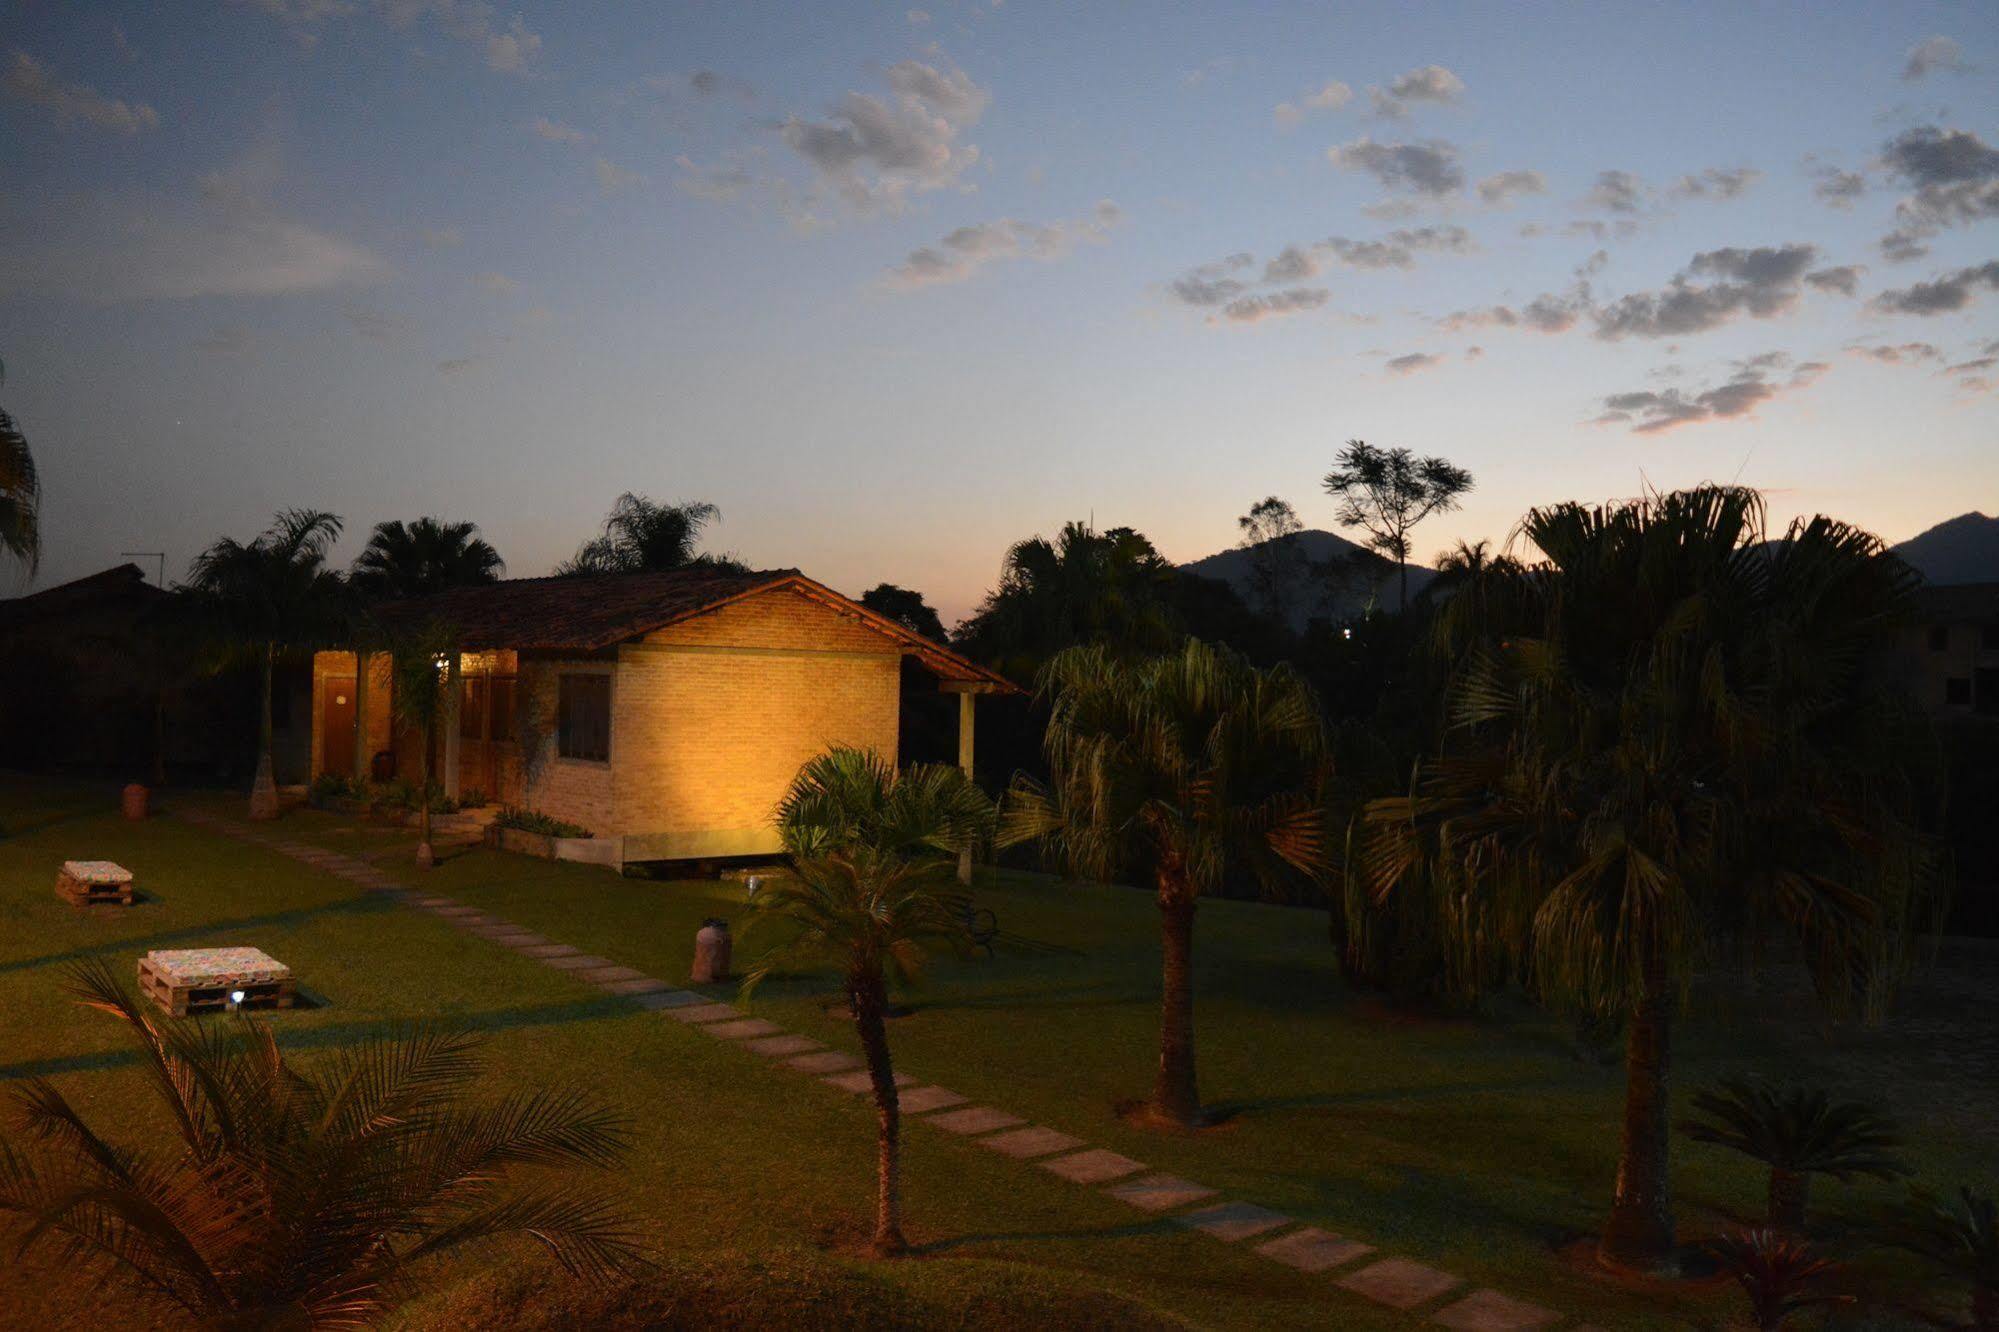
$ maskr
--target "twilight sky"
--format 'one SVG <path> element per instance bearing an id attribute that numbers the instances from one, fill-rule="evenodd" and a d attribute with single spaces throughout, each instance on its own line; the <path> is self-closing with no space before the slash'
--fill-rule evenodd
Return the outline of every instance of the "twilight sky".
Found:
<path id="1" fill-rule="evenodd" d="M 1266 493 L 1290 498 L 1308 526 L 1333 525 L 1319 479 L 1346 438 L 1447 454 L 1479 479 L 1466 508 L 1418 531 L 1424 556 L 1458 538 L 1503 537 L 1528 504 L 1734 477 L 1770 490 L 1774 518 L 1825 509 L 1898 540 L 1999 494 L 1999 5 L 1177 6 L 918 0 L 920 7 L 496 4 L 467 0 L 191 0 L 167 5 L 0 0 L 0 392 L 36 447 L 46 489 L 44 586 L 164 547 L 171 578 L 217 533 L 249 537 L 282 505 L 326 507 L 347 517 L 349 559 L 374 521 L 432 513 L 477 521 L 517 575 L 541 574 L 590 534 L 620 490 L 717 502 L 725 518 L 709 544 L 763 567 L 795 565 L 851 594 L 884 579 L 923 590 L 951 622 L 976 603 L 1010 542 L 1075 517 L 1138 527 L 1183 561 L 1234 543 L 1237 515 Z"/>

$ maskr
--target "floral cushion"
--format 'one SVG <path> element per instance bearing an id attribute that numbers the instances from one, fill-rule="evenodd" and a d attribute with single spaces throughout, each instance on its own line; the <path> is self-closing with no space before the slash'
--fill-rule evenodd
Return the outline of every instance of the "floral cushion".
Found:
<path id="1" fill-rule="evenodd" d="M 114 862 L 99 860 L 70 860 L 63 863 L 63 872 L 70 878 L 83 884 L 123 884 L 133 881 L 133 873 Z"/>
<path id="2" fill-rule="evenodd" d="M 261 984 L 287 979 L 291 976 L 291 969 L 255 948 L 245 947 L 175 950 L 154 950 L 147 953 L 145 963 L 151 971 L 174 985 L 196 988 Z"/>

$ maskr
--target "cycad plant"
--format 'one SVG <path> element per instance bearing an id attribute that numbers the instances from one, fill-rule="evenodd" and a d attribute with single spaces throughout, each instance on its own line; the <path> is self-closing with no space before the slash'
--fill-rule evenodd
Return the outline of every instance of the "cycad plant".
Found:
<path id="1" fill-rule="evenodd" d="M 134 1036 L 142 1068 L 173 1129 L 138 1146 L 120 1145 L 100 1135 L 52 1083 L 26 1079 L 11 1092 L 16 1123 L 0 1153 L 0 1213 L 26 1222 L 26 1245 L 52 1244 L 67 1265 L 85 1264 L 129 1285 L 142 1300 L 176 1309 L 200 1325 L 230 1329 L 370 1327 L 414 1293 L 428 1259 L 500 1239 L 530 1237 L 573 1273 L 598 1276 L 633 1265 L 641 1255 L 632 1229 L 600 1189 L 550 1171 L 618 1164 L 627 1136 L 622 1122 L 570 1090 L 520 1092 L 483 1104 L 467 1097 L 480 1068 L 475 1037 L 423 1027 L 342 1047 L 304 1064 L 288 1059 L 266 1024 L 243 1015 L 201 1023 L 148 1012 L 100 961 L 78 969 L 72 988 L 86 1006 L 115 1016 Z"/>
<path id="2" fill-rule="evenodd" d="M 929 950 L 967 948 L 968 931 L 962 905 L 953 899 L 956 854 L 987 830 L 992 815 L 989 801 L 957 768 L 916 764 L 900 772 L 877 754 L 837 748 L 806 763 L 776 812 L 779 828 L 798 875 L 766 883 L 752 902 L 751 930 L 776 936 L 745 975 L 745 996 L 774 974 L 821 967 L 839 971 L 869 1072 L 878 1121 L 878 1188 L 872 1251 L 881 1258 L 905 1253 L 900 1188 L 900 1108 L 886 1026 L 889 986 L 911 981 Z"/>
<path id="3" fill-rule="evenodd" d="M 1750 1300 L 1755 1326 L 1762 1332 L 1778 1332 L 1793 1315 L 1818 1307 L 1851 1302 L 1851 1297 L 1828 1289 L 1828 1282 L 1838 1274 L 1838 1266 L 1819 1256 L 1797 1235 L 1775 1230 L 1755 1229 L 1711 1240 L 1707 1247 L 1724 1269 L 1735 1279 Z"/>
<path id="4" fill-rule="evenodd" d="M 1934 738 L 1913 705 L 1874 670 L 1879 648 L 1908 617 L 1918 576 L 1871 536 L 1824 516 L 1795 522 L 1781 541 L 1765 541 L 1761 497 L 1738 487 L 1702 487 L 1599 508 L 1565 504 L 1529 513 L 1520 532 L 1542 558 L 1486 568 L 1440 612 L 1452 664 L 1450 728 L 1440 753 L 1420 766 L 1408 795 L 1370 803 L 1366 884 L 1376 903 L 1423 893 L 1457 981 L 1468 988 L 1523 980 L 1543 999 L 1626 1022 L 1624 1118 L 1613 1202 L 1598 1252 L 1614 1267 L 1669 1269 L 1676 1253 L 1669 1183 L 1671 1025 L 1693 972 L 1733 954 L 1756 963 L 1774 946 L 1796 951 L 1831 1010 L 1878 1014 L 1917 936 L 1936 921 L 1940 859 L 1928 827 L 1936 812 Z"/>
<path id="5" fill-rule="evenodd" d="M 439 723 L 447 717 L 450 692 L 458 688 L 455 634 L 441 623 L 428 623 L 391 640 L 393 710 L 398 719 L 417 733 L 419 739 L 418 802 L 419 838 L 415 859 L 422 868 L 435 866 L 431 818 L 432 756 L 436 747 Z"/>
<path id="6" fill-rule="evenodd" d="M 1169 1127 L 1193 1127 L 1202 1122 L 1196 1070 L 1192 978 L 1193 925 L 1199 896 L 1236 873 L 1274 882 L 1288 875 L 1320 879 L 1330 866 L 1321 795 L 1327 773 L 1320 710 L 1310 686 L 1286 665 L 1259 670 L 1227 648 L 1189 639 L 1177 653 L 1133 661 L 1100 644 L 1060 652 L 1044 669 L 1039 690 L 1051 708 L 1045 742 L 1051 784 L 1018 777 L 1007 796 L 1001 830 L 1004 843 L 1043 840 L 1072 873 L 1102 880 L 1134 870 L 1152 879 L 1161 920 L 1162 998 L 1159 1065 L 1149 1112 Z"/>
<path id="7" fill-rule="evenodd" d="M 1999 1200 L 1962 1185 L 1954 1195 L 1940 1196 L 1925 1189 L 1912 1189 L 1905 1203 L 1891 1215 L 1885 1236 L 1891 1244 L 1927 1259 L 1948 1275 L 1970 1284 L 1973 1326 L 1980 1329 L 1999 1329 Z"/>
<path id="8" fill-rule="evenodd" d="M 1779 1231 L 1800 1235 L 1805 1229 L 1811 1175 L 1825 1174 L 1845 1182 L 1859 1174 L 1888 1180 L 1909 1172 L 1894 1154 L 1902 1139 L 1893 1118 L 1862 1102 L 1836 1099 L 1821 1088 L 1774 1085 L 1759 1079 L 1730 1078 L 1692 1096 L 1692 1107 L 1707 1118 L 1682 1121 L 1681 1129 L 1689 1138 L 1730 1148 L 1769 1166 L 1767 1225 Z"/>

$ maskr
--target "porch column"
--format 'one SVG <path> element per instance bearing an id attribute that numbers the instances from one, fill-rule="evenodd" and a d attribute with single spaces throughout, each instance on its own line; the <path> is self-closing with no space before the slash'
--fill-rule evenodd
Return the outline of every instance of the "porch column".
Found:
<path id="1" fill-rule="evenodd" d="M 460 792 L 460 719 L 463 678 L 462 652 L 454 647 L 447 655 L 447 671 L 443 727 L 442 787 L 444 797 L 455 800 Z"/>
<path id="2" fill-rule="evenodd" d="M 352 778 L 358 782 L 366 782 L 371 776 L 371 755 L 369 741 L 368 713 L 371 666 L 370 654 L 364 648 L 355 651 L 355 682 L 354 689 L 355 711 L 354 729 L 355 733 Z"/>
<path id="3" fill-rule="evenodd" d="M 958 763 L 967 780 L 975 780 L 974 746 L 976 693 L 968 691 L 959 694 L 959 718 Z M 961 850 L 958 868 L 958 878 L 961 883 L 969 885 L 972 875 L 973 850 L 969 845 Z"/>

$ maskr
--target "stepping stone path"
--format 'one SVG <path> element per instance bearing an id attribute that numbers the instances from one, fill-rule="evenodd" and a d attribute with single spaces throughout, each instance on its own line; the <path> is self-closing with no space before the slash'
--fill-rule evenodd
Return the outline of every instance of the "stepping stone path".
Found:
<path id="1" fill-rule="evenodd" d="M 1452 1274 L 1403 1258 L 1378 1255 L 1375 1247 L 1243 1200 L 1220 1199 L 1217 1190 L 1165 1172 L 1146 1173 L 1145 1164 L 996 1107 L 966 1104 L 966 1098 L 941 1086 L 924 1086 L 908 1073 L 896 1073 L 900 1107 L 923 1122 L 1059 1177 L 1142 1211 L 1170 1216 L 1177 1225 L 1231 1243 L 1268 1236 L 1246 1251 L 1304 1274 L 1346 1269 L 1332 1284 L 1365 1300 L 1421 1318 L 1420 1309 L 1434 1305 L 1427 1322 L 1462 1332 L 1534 1332 L 1563 1323 L 1562 1314 L 1484 1287 L 1445 1301 L 1467 1283 Z M 182 811 L 182 821 L 269 849 L 356 884 L 386 902 L 404 905 L 626 1001 L 638 1010 L 660 1013 L 837 1089 L 861 1096 L 872 1091 L 872 1079 L 857 1057 L 691 990 L 681 990 L 630 967 L 585 952 L 448 897 L 410 889 L 375 863 L 309 844 L 281 840 L 242 822 L 197 811 Z M 1570 1332 L 1595 1332 L 1578 1324 Z"/>

